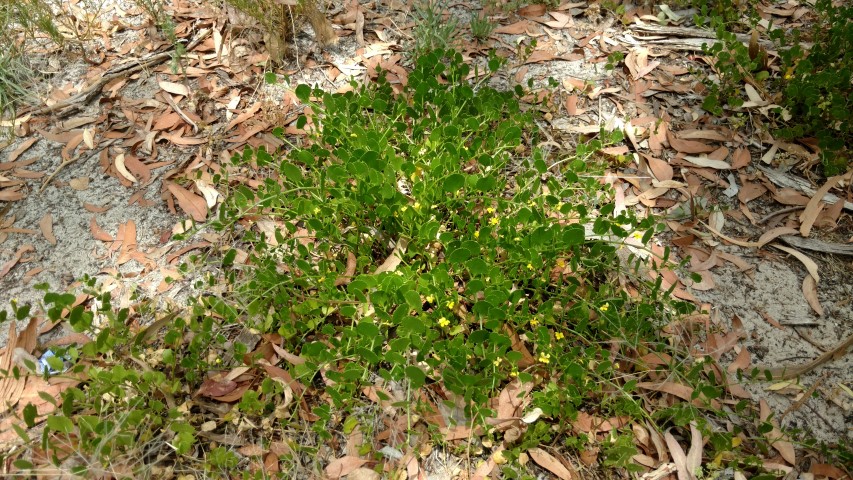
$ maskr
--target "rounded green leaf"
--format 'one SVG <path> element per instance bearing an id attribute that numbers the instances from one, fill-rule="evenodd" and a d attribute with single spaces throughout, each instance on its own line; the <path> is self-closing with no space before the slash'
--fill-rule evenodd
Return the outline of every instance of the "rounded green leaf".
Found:
<path id="1" fill-rule="evenodd" d="M 465 248 L 459 248 L 452 251 L 447 255 L 446 259 L 448 263 L 458 264 L 464 262 L 473 256 L 471 251 Z"/>
<path id="2" fill-rule="evenodd" d="M 406 373 L 406 377 L 410 380 L 412 389 L 418 389 L 424 385 L 426 378 L 426 374 L 419 367 L 410 365 L 406 367 L 405 371 Z"/>
<path id="3" fill-rule="evenodd" d="M 462 188 L 465 183 L 465 177 L 461 174 L 457 173 L 453 174 L 446 178 L 443 184 L 443 188 L 444 192 L 449 193 L 453 193 Z"/>
<path id="4" fill-rule="evenodd" d="M 585 232 L 583 226 L 577 224 L 573 224 L 565 228 L 563 232 L 563 241 L 565 245 L 569 246 L 574 245 L 578 245 L 584 242 L 585 238 Z"/>
<path id="5" fill-rule="evenodd" d="M 298 99 L 303 102 L 308 102 L 310 97 L 311 92 L 311 88 L 307 85 L 301 84 L 295 88 L 295 92 Z"/>

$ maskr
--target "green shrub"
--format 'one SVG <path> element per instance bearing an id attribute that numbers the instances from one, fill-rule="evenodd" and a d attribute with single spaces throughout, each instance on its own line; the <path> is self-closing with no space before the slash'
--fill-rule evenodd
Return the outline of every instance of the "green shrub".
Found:
<path id="1" fill-rule="evenodd" d="M 783 46 L 792 45 L 779 51 L 782 59 L 783 76 L 779 83 L 784 96 L 783 103 L 793 118 L 777 132 L 784 138 L 795 139 L 807 136 L 815 136 L 823 153 L 822 157 L 825 175 L 830 175 L 846 172 L 853 134 L 853 33 L 853 6 L 847 4 L 836 6 L 829 0 L 818 0 L 815 5 L 817 17 L 811 31 L 812 48 L 806 51 L 800 43 L 800 35 L 795 31 L 790 34 L 781 29 L 775 31 L 775 37 Z"/>
<path id="2" fill-rule="evenodd" d="M 510 93 L 467 84 L 469 69 L 458 53 L 439 50 L 419 57 L 402 95 L 395 95 L 381 74 L 377 83 L 343 94 L 331 94 L 302 85 L 295 90 L 300 99 L 311 104 L 314 115 L 300 118 L 299 126 L 322 125 L 310 141 L 281 158 L 258 148 L 234 157 L 232 169 L 259 168 L 266 179 L 258 189 L 237 186 L 213 227 L 228 230 L 247 214 L 272 219 L 278 227 L 274 232 L 245 231 L 242 238 L 249 250 L 249 272 L 228 274 L 237 285 L 233 298 L 227 297 L 260 331 L 280 333 L 287 348 L 307 360 L 293 369 L 297 377 L 309 382 L 321 369 L 332 384 L 325 389 L 336 409 L 348 409 L 359 401 L 357 392 L 375 374 L 389 382 L 401 382 L 413 391 L 434 380 L 465 399 L 469 417 L 480 420 L 493 413 L 485 405 L 512 378 L 533 382 L 535 374 L 551 377 L 548 389 L 534 395 L 536 405 L 553 418 L 570 418 L 589 401 L 609 412 L 637 412 L 628 387 L 608 392 L 603 385 L 619 384 L 615 359 L 602 342 L 623 337 L 626 350 L 655 339 L 656 325 L 672 312 L 663 292 L 651 285 L 641 299 L 630 298 L 613 281 L 620 264 L 617 253 L 622 239 L 631 236 L 650 238 L 656 224 L 650 219 L 640 221 L 625 213 L 615 215 L 607 193 L 586 169 L 600 142 L 581 146 L 577 154 L 550 170 L 540 150 L 526 146 L 537 139 L 532 114 L 518 108 L 522 88 Z M 514 334 L 526 338 L 535 364 L 519 367 L 523 353 L 512 347 Z M 355 272 L 345 283 L 341 281 L 349 263 Z M 236 250 L 225 255 L 226 266 L 232 264 Z M 390 262 L 395 264 L 380 274 L 375 269 Z M 330 415 L 322 409 L 315 412 L 323 419 Z"/>
<path id="3" fill-rule="evenodd" d="M 779 71 L 773 72 L 768 66 L 767 52 L 759 46 L 757 33 L 753 33 L 753 41 L 748 45 L 742 44 L 732 30 L 737 24 L 719 12 L 711 15 L 710 24 L 715 28 L 718 42 L 704 50 L 713 57 L 718 79 L 705 82 L 709 90 L 702 107 L 714 115 L 722 115 L 724 107 L 737 108 L 743 105 L 745 96 L 743 89 L 745 82 L 756 86 L 764 98 L 772 98 L 779 94 L 779 104 L 785 108 L 784 112 L 778 109 L 773 133 L 790 141 L 806 137 L 816 137 L 822 152 L 823 169 L 826 176 L 844 172 L 848 165 L 849 148 L 853 133 L 850 98 L 853 87 L 853 6 L 834 6 L 830 0 L 820 0 L 814 5 L 817 16 L 812 28 L 805 34 L 813 46 L 809 51 L 804 47 L 802 31 L 777 28 L 769 34 L 777 42 L 781 63 Z"/>

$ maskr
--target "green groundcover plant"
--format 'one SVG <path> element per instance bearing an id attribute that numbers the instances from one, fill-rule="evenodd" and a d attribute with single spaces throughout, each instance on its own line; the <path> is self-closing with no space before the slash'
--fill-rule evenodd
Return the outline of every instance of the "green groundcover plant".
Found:
<path id="1" fill-rule="evenodd" d="M 264 478 L 261 472 L 250 473 L 251 460 L 219 442 L 239 433 L 264 445 L 302 438 L 280 457 L 284 479 L 323 469 L 320 445 L 332 444 L 357 426 L 371 433 L 377 410 L 362 388 L 380 383 L 405 396 L 391 405 L 408 417 L 407 441 L 444 442 L 435 428 L 415 428 L 433 413 L 418 393 L 428 387 L 438 387 L 465 409 L 459 422 L 483 428 L 484 444 L 503 440 L 486 419 L 496 415 L 490 403 L 512 381 L 530 386 L 531 406 L 542 414 L 506 446 L 502 470 L 507 479 L 525 476 L 520 454 L 543 443 L 579 453 L 594 440 L 571 429 L 579 414 L 628 419 L 599 445 L 602 466 L 636 469 L 632 421 L 678 429 L 698 420 L 711 448 L 709 469 L 729 466 L 757 471 L 754 450 L 738 451 L 739 425 L 718 432 L 703 420 L 711 401 L 725 393 L 712 368 L 672 348 L 659 334 L 661 325 L 692 309 L 633 270 L 658 226 L 654 220 L 616 211 L 611 191 L 600 182 L 595 152 L 620 135 L 604 135 L 563 158 L 549 158 L 538 148 L 533 109 L 523 110 L 524 87 L 499 92 L 485 84 L 504 62 L 493 55 L 484 72 L 472 71 L 458 52 L 437 50 L 419 56 L 401 94 L 380 74 L 377 81 L 338 95 L 301 85 L 294 92 L 310 108 L 297 123 L 310 132 L 284 153 L 249 148 L 222 169 L 215 180 L 229 195 L 211 226 L 229 240 L 220 256 L 191 258 L 181 269 L 202 277 L 187 311 L 167 315 L 140 332 L 129 327 L 135 319 L 159 315 L 149 302 L 116 311 L 108 293 L 99 293 L 91 280 L 86 287 L 96 300 L 94 307 L 74 306 L 75 295 L 47 293 L 46 316 L 55 321 L 65 313 L 73 329 L 90 334 L 94 342 L 56 351 L 51 366 L 60 372 L 68 362 L 68 375 L 85 374 L 86 382 L 62 392 L 62 408 L 48 416 L 38 439 L 19 427 L 18 434 L 29 442 L 30 456 L 11 452 L 15 468 L 32 472 L 48 464 L 76 474 L 139 478 L 178 474 Z M 211 388 L 213 373 L 258 366 L 260 357 L 235 337 L 242 329 L 269 336 L 300 361 L 282 362 L 277 366 L 306 387 L 297 402 L 287 384 L 262 375 L 227 409 L 199 401 L 198 392 Z M 659 373 L 693 389 L 692 401 L 658 406 L 637 385 Z M 673 359 L 671 365 L 654 368 L 640 359 L 658 352 Z M 380 459 L 378 445 L 367 438 L 359 454 Z M 28 405 L 23 414 L 24 427 L 36 425 L 39 413 Z M 15 307 L 14 316 L 21 321 L 30 315 L 29 307 Z M 739 415 L 750 415 L 743 401 L 733 408 Z M 630 280 L 636 289 L 631 296 L 621 281 Z"/>

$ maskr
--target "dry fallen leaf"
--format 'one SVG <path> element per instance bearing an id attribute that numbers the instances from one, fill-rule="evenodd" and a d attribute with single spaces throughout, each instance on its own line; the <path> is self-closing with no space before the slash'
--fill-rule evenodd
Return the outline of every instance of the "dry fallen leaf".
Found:
<path id="1" fill-rule="evenodd" d="M 161 88 L 165 91 L 172 94 L 181 95 L 186 97 L 189 96 L 189 89 L 185 85 L 177 83 L 165 81 L 159 81 L 158 83 Z"/>
<path id="2" fill-rule="evenodd" d="M 402 260 L 402 256 L 405 252 L 408 245 L 408 240 L 401 238 L 397 243 L 397 245 L 391 253 L 382 264 L 376 270 L 373 274 L 378 274 L 386 272 L 394 272 Z"/>
<path id="3" fill-rule="evenodd" d="M 345 456 L 334 460 L 325 468 L 324 472 L 327 478 L 331 480 L 338 479 L 347 475 L 367 463 L 368 460 L 357 457 L 349 456 Z"/>
<path id="4" fill-rule="evenodd" d="M 205 198 L 206 204 L 208 208 L 213 208 L 216 204 L 217 200 L 219 196 L 219 192 L 212 186 L 206 181 L 202 179 L 195 180 L 195 185 Z"/>
<path id="5" fill-rule="evenodd" d="M 108 242 L 114 241 L 114 238 L 101 228 L 96 221 L 95 217 L 92 217 L 90 221 L 90 231 L 92 234 L 94 239 L 101 241 Z"/>
<path id="6" fill-rule="evenodd" d="M 544 468 L 553 474 L 558 478 L 562 480 L 572 480 L 580 477 L 576 476 L 573 476 L 571 471 L 556 458 L 546 451 L 539 448 L 530 448 L 527 452 L 531 459 L 543 468 Z"/>
<path id="7" fill-rule="evenodd" d="M 835 176 L 828 179 L 815 193 L 800 216 L 801 225 L 800 230 L 800 234 L 804 237 L 808 237 L 818 215 L 823 206 L 823 197 L 844 177 L 840 176 Z"/>
<path id="8" fill-rule="evenodd" d="M 125 163 L 125 156 L 122 152 L 121 154 L 117 155 L 114 161 L 116 169 L 122 177 L 133 183 L 137 183 L 138 181 L 127 169 Z"/>
<path id="9" fill-rule="evenodd" d="M 88 189 L 90 181 L 90 177 L 77 177 L 79 178 L 74 178 L 69 181 L 71 188 L 77 191 L 83 191 Z"/>
<path id="10" fill-rule="evenodd" d="M 174 183 L 170 182 L 167 185 L 168 190 L 174 195 L 180 207 L 197 222 L 202 222 L 206 220 L 208 212 L 207 205 L 205 199 Z"/>
<path id="11" fill-rule="evenodd" d="M 53 232 L 53 221 L 51 213 L 46 213 L 41 219 L 39 223 L 40 228 L 43 235 L 48 242 L 53 245 L 57 244 L 56 238 Z"/>
<path id="12" fill-rule="evenodd" d="M 770 420 L 771 410 L 765 399 L 760 399 L 759 404 L 759 417 L 762 422 L 769 421 L 772 426 L 772 430 L 766 435 L 767 440 L 771 442 L 771 446 L 779 452 L 783 459 L 791 465 L 796 465 L 796 454 L 793 445 L 779 429 L 775 418 Z"/>
<path id="13" fill-rule="evenodd" d="M 722 170 L 732 169 L 732 166 L 722 160 L 717 160 L 710 158 L 707 156 L 699 156 L 687 155 L 683 157 L 683 159 L 698 166 L 712 168 Z"/>
<path id="14" fill-rule="evenodd" d="M 814 279 L 816 283 L 819 283 L 820 279 L 818 271 L 818 266 L 814 261 L 804 254 L 794 249 L 777 244 L 771 245 L 792 255 L 802 262 L 806 268 L 809 273 Z"/>
<path id="15" fill-rule="evenodd" d="M 29 244 L 27 244 L 20 247 L 15 253 L 12 258 L 5 263 L 0 268 L 0 279 L 7 275 L 12 268 L 17 264 L 25 253 L 35 250 L 33 246 Z"/>
<path id="16" fill-rule="evenodd" d="M 817 284 L 814 278 L 810 275 L 804 278 L 802 286 L 802 290 L 805 298 L 810 307 L 813 309 L 818 316 L 822 316 L 825 314 L 818 298 L 817 289 Z"/>

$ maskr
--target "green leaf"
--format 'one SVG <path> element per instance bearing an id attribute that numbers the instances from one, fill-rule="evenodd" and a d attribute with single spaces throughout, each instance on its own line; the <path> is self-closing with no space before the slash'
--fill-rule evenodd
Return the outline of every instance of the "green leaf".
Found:
<path id="1" fill-rule="evenodd" d="M 421 311 L 423 305 L 420 296 L 418 292 L 414 290 L 409 290 L 404 293 L 404 297 L 408 306 L 413 310 Z"/>
<path id="2" fill-rule="evenodd" d="M 301 170 L 298 166 L 288 163 L 283 163 L 281 166 L 281 171 L 284 176 L 290 181 L 295 183 L 299 182 L 303 179 Z"/>
<path id="3" fill-rule="evenodd" d="M 34 465 L 30 462 L 22 459 L 18 459 L 13 462 L 13 464 L 16 468 L 24 470 L 34 469 Z"/>
<path id="4" fill-rule="evenodd" d="M 565 245 L 569 246 L 582 244 L 585 239 L 585 232 L 584 227 L 578 224 L 572 224 L 565 228 L 563 232 L 563 241 Z"/>
<path id="5" fill-rule="evenodd" d="M 53 396 L 48 393 L 43 391 L 39 391 L 38 393 L 39 397 L 46 401 L 47 402 L 55 406 L 57 405 L 56 400 Z"/>
<path id="6" fill-rule="evenodd" d="M 363 336 L 367 338 L 374 338 L 379 337 L 381 333 L 379 328 L 373 323 L 369 321 L 362 321 L 364 322 L 359 322 L 356 328 L 359 333 Z"/>
<path id="7" fill-rule="evenodd" d="M 35 420 L 38 414 L 37 407 L 32 404 L 33 403 L 28 403 L 23 410 L 23 418 L 27 426 L 31 428 L 35 426 Z"/>
<path id="8" fill-rule="evenodd" d="M 462 188 L 465 183 L 465 176 L 461 174 L 457 173 L 449 176 L 444 180 L 443 187 L 443 191 L 447 193 L 453 193 L 457 191 Z"/>
<path id="9" fill-rule="evenodd" d="M 479 258 L 473 258 L 467 262 L 467 268 L 469 272 L 473 276 L 485 276 L 488 272 L 489 266 L 483 259 Z"/>
<path id="10" fill-rule="evenodd" d="M 265 72 L 264 77 L 266 83 L 270 85 L 273 85 L 277 83 L 277 77 L 275 73 L 273 72 Z"/>
<path id="11" fill-rule="evenodd" d="M 472 252 L 465 248 L 458 248 L 447 254 L 446 260 L 447 262 L 453 264 L 459 264 L 466 261 L 473 256 Z"/>
<path id="12" fill-rule="evenodd" d="M 422 387 L 425 383 L 426 378 L 426 374 L 419 367 L 410 365 L 405 368 L 406 377 L 410 380 L 412 389 L 416 390 Z"/>
<path id="13" fill-rule="evenodd" d="M 295 88 L 295 92 L 297 97 L 301 102 L 306 103 L 309 101 L 311 93 L 311 88 L 307 85 L 301 84 Z"/>
<path id="14" fill-rule="evenodd" d="M 75 429 L 74 424 L 68 417 L 52 415 L 48 417 L 46 422 L 49 429 L 51 430 L 68 434 L 74 432 Z"/>

